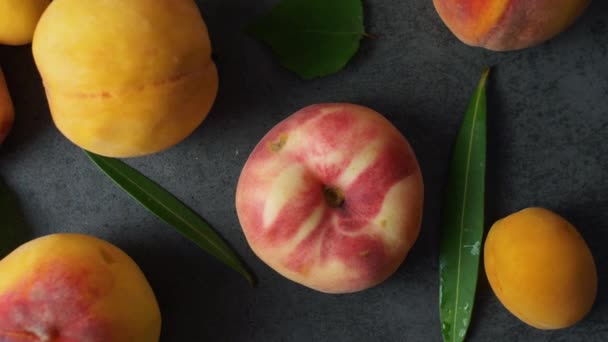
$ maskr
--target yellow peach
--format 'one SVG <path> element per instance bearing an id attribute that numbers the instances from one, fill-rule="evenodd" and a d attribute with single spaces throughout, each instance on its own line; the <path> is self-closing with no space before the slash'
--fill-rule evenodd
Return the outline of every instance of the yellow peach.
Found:
<path id="1" fill-rule="evenodd" d="M 13 45 L 22 45 L 31 43 L 32 39 L 38 20 L 50 2 L 50 0 L 0 0 L 0 44 Z"/>
<path id="2" fill-rule="evenodd" d="M 557 329 L 571 326 L 583 318 L 590 310 L 596 297 L 597 287 L 597 273 L 593 257 L 587 245 L 574 226 L 558 215 L 548 210 L 540 208 L 528 208 L 496 222 L 491 229 L 485 243 L 484 259 L 486 272 L 491 286 L 498 298 L 509 311 L 524 322 L 539 329 Z"/>
<path id="3" fill-rule="evenodd" d="M 171 147 L 190 135 L 206 117 L 214 101 L 218 86 L 217 70 L 211 58 L 211 47 L 206 26 L 193 0 L 86 0 L 54 0 L 42 16 L 34 36 L 33 49 L 34 58 L 43 79 L 53 119 L 60 131 L 75 144 L 94 153 L 112 157 L 131 157 L 149 154 Z"/>
<path id="4" fill-rule="evenodd" d="M 154 294 L 142 272 L 133 260 L 121 250 L 107 242 L 87 235 L 71 234 L 55 234 L 33 240 L 21 246 L 0 261 L 0 341 L 8 342 L 29 341 L 50 341 L 65 342 L 78 341 L 101 342 L 155 342 L 159 340 L 161 321 L 160 312 Z"/>

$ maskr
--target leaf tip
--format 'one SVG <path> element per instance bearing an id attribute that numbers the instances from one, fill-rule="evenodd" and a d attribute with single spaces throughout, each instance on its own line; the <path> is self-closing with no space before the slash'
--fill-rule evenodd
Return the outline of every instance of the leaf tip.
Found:
<path id="1" fill-rule="evenodd" d="M 252 288 L 258 287 L 257 286 L 258 282 L 254 275 L 250 272 L 249 271 L 245 271 L 244 275 Z"/>
<path id="2" fill-rule="evenodd" d="M 480 81 L 480 84 L 482 87 L 486 85 L 488 79 L 491 72 L 492 67 L 490 66 L 486 67 L 485 67 L 482 73 Z"/>

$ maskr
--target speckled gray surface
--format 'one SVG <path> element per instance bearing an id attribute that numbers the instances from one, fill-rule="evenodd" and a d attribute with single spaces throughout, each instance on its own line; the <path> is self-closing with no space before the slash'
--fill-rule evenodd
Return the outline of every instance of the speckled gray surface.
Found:
<path id="1" fill-rule="evenodd" d="M 565 331 L 544 332 L 528 327 L 509 314 L 500 304 L 482 277 L 469 341 L 608 341 L 608 248 L 608 181 L 605 175 L 608 164 L 608 2 L 596 0 L 573 28 L 546 44 L 520 52 L 496 53 L 468 47 L 457 41 L 441 23 L 430 0 L 366 0 L 366 27 L 378 38 L 364 41 L 360 52 L 342 73 L 306 83 L 280 67 L 268 49 L 244 34 L 241 28 L 277 1 L 197 1 L 209 26 L 221 79 L 219 96 L 210 117 L 188 140 L 163 153 L 128 161 L 202 213 L 251 265 L 259 279 L 259 286 L 253 290 L 236 274 L 216 262 L 135 203 L 89 162 L 83 153 L 61 136 L 53 126 L 29 47 L 0 47 L 0 64 L 4 68 L 18 114 L 13 133 L 0 150 L 0 175 L 18 195 L 31 226 L 31 237 L 56 232 L 87 232 L 106 239 L 126 250 L 142 267 L 157 295 L 163 314 L 163 341 L 439 341 L 437 245 L 441 193 L 453 139 L 469 97 L 484 65 L 496 65 L 489 87 L 489 120 L 488 223 L 519 209 L 536 204 L 554 209 L 572 221 L 579 229 L 595 255 L 600 278 L 600 289 L 595 307 L 583 322 Z M 406 263 L 385 284 L 361 293 L 338 296 L 317 293 L 284 279 L 259 261 L 249 249 L 240 230 L 234 207 L 234 191 L 239 173 L 251 149 L 269 128 L 292 112 L 308 104 L 332 101 L 356 102 L 383 112 L 409 139 L 419 158 L 426 182 L 425 216 L 421 234 Z"/>

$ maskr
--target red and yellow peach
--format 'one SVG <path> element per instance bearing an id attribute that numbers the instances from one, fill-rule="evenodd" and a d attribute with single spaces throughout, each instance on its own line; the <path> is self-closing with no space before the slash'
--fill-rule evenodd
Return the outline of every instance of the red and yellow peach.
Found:
<path id="1" fill-rule="evenodd" d="M 161 317 L 154 294 L 142 272 L 132 259 L 119 249 L 105 241 L 90 236 L 74 234 L 55 234 L 33 240 L 21 246 L 0 261 L 0 341 L 9 342 L 43 341 L 62 342 L 155 342 L 159 340 Z"/>
<path id="2" fill-rule="evenodd" d="M 413 150 L 400 132 L 380 114 L 368 108 L 350 104 L 321 104 L 307 107 L 289 117 L 271 129 L 252 152 L 241 173 L 236 192 L 236 206 L 240 222 L 247 239 L 254 252 L 271 267 L 289 279 L 320 291 L 330 293 L 346 293 L 366 289 L 387 279 L 402 263 L 418 236 L 423 202 L 423 185 L 421 173 Z"/>
<path id="3" fill-rule="evenodd" d="M 469 45 L 500 51 L 522 49 L 538 44 L 552 38 L 570 26 L 583 12 L 591 0 L 530 0 L 526 1 L 506 0 L 433 0 L 436 10 L 446 25 L 460 40 Z"/>

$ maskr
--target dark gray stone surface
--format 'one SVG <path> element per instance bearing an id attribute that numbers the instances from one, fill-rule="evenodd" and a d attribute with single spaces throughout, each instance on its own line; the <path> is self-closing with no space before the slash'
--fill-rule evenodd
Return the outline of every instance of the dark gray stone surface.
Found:
<path id="1" fill-rule="evenodd" d="M 452 142 L 467 102 L 484 66 L 496 64 L 489 88 L 489 120 L 488 223 L 524 207 L 540 205 L 558 211 L 577 226 L 594 253 L 600 277 L 600 288 L 595 308 L 583 322 L 568 330 L 545 332 L 525 326 L 501 306 L 482 275 L 470 337 L 470 341 L 608 341 L 608 259 L 608 185 L 606 174 L 608 167 L 608 2 L 595 0 L 585 15 L 569 31 L 541 46 L 517 52 L 495 53 L 463 45 L 444 27 L 429 0 L 398 1 L 366 1 L 366 28 L 378 38 L 364 41 L 359 53 L 344 71 L 336 75 L 306 82 L 280 67 L 268 49 L 244 34 L 241 28 L 278 1 L 198 1 L 211 33 L 221 80 L 219 96 L 210 117 L 190 138 L 169 151 L 128 161 L 185 201 L 209 220 L 249 263 L 259 278 L 259 286 L 252 290 L 240 276 L 221 265 L 139 206 L 94 167 L 77 147 L 68 142 L 53 126 L 29 47 L 0 47 L 0 64 L 4 69 L 19 116 L 11 136 L 0 150 L 0 175 L 18 195 L 31 225 L 31 237 L 56 232 L 85 232 L 107 239 L 129 253 L 142 267 L 156 293 L 163 313 L 163 341 L 439 341 L 437 246 L 441 196 Z M 254 257 L 241 232 L 234 209 L 234 192 L 239 172 L 253 146 L 275 123 L 302 107 L 316 102 L 356 102 L 383 112 L 409 139 L 419 158 L 426 182 L 425 216 L 421 234 L 407 261 L 391 279 L 375 288 L 357 294 L 337 296 L 317 293 L 282 278 Z"/>

